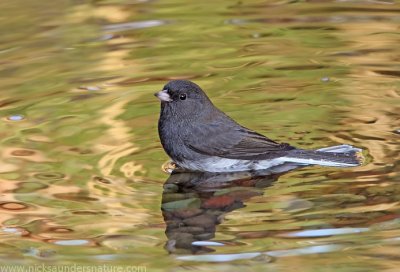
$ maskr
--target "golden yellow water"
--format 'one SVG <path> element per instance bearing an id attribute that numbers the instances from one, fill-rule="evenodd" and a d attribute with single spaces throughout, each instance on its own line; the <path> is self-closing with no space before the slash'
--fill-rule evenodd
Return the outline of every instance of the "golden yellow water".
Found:
<path id="1" fill-rule="evenodd" d="M 103 265 L 150 271 L 399 271 L 400 263 L 400 64 L 400 2 L 388 0 L 366 1 L 137 1 L 133 0 L 77 1 L 0 1 L 1 36 L 0 53 L 0 131 L 1 135 L 0 158 L 0 261 L 2 269 L 10 264 L 27 269 L 40 265 L 49 268 L 53 265 Z M 152 94 L 174 78 L 190 79 L 202 86 L 217 105 L 240 123 L 274 139 L 304 148 L 315 148 L 344 143 L 364 148 L 367 160 L 364 166 L 346 169 L 310 167 L 276 175 L 262 177 L 190 175 L 180 174 L 170 176 L 160 169 L 167 158 L 158 140 L 157 127 L 159 104 Z"/>

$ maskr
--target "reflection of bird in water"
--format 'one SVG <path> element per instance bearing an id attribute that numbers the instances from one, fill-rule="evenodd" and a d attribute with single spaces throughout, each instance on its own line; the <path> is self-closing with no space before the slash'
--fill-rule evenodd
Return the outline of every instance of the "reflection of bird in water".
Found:
<path id="1" fill-rule="evenodd" d="M 176 252 L 188 250 L 193 253 L 212 251 L 210 248 L 204 247 L 200 241 L 206 241 L 214 238 L 217 224 L 220 224 L 225 214 L 234 210 L 244 207 L 244 201 L 252 197 L 263 194 L 265 188 L 271 185 L 282 174 L 290 170 L 299 167 L 292 164 L 286 164 L 266 171 L 260 172 L 211 173 L 193 172 L 173 172 L 165 183 L 162 201 L 162 210 L 164 219 L 166 223 L 166 234 L 168 238 L 166 249 L 170 252 Z"/>

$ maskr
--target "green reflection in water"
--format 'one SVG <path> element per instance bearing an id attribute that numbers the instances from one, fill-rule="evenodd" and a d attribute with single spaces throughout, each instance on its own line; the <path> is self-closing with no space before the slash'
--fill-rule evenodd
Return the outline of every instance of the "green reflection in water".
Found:
<path id="1" fill-rule="evenodd" d="M 220 1 L 192 3 L 180 1 L 110 1 L 74 2 L 2 1 L 0 6 L 2 22 L 0 115 L 1 147 L 0 167 L 2 219 L 0 259 L 3 263 L 54 263 L 129 264 L 147 266 L 148 270 L 185 270 L 188 264 L 177 256 L 190 255 L 192 247 L 178 247 L 176 242 L 188 245 L 189 231 L 182 241 L 168 232 L 168 226 L 186 220 L 196 232 L 195 219 L 175 221 L 163 217 L 162 207 L 182 208 L 193 207 L 217 216 L 212 232 L 195 234 L 224 244 L 202 248 L 204 254 L 249 256 L 256 252 L 267 252 L 267 256 L 214 264 L 203 262 L 190 263 L 191 267 L 213 271 L 239 269 L 246 271 L 269 268 L 279 271 L 290 271 L 302 267 L 302 271 L 372 271 L 398 268 L 398 178 L 399 128 L 398 37 L 398 2 L 344 2 Z M 362 147 L 372 156 L 367 165 L 352 169 L 305 168 L 284 174 L 267 186 L 262 180 L 246 179 L 237 184 L 201 191 L 177 191 L 162 185 L 169 177 L 160 168 L 167 158 L 159 144 L 156 128 L 159 104 L 152 95 L 171 78 L 188 78 L 202 86 L 216 104 L 239 122 L 272 138 L 306 148 L 314 148 L 339 143 L 347 143 Z M 369 229 L 369 231 L 319 237 L 288 237 L 288 233 L 318 229 Z M 311 244 L 334 250 L 308 254 Z"/>

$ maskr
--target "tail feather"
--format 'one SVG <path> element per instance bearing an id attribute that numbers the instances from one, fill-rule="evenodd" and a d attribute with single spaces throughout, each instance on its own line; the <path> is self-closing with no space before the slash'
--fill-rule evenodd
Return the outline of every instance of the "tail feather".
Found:
<path id="1" fill-rule="evenodd" d="M 290 151 L 287 156 L 281 157 L 282 161 L 310 165 L 317 165 L 339 167 L 349 167 L 361 165 L 362 161 L 361 149 L 353 147 L 349 145 L 339 145 L 320 149 L 316 150 L 305 150 L 297 149 Z"/>
<path id="2" fill-rule="evenodd" d="M 350 145 L 344 144 L 343 145 L 329 146 L 331 147 L 321 148 L 316 150 L 316 151 L 327 152 L 344 153 L 350 152 L 354 152 L 358 153 L 363 151 L 359 148 L 354 147 Z"/>

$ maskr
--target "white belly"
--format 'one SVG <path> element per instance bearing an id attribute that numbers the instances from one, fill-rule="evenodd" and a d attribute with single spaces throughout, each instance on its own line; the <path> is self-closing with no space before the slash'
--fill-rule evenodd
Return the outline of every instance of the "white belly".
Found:
<path id="1" fill-rule="evenodd" d="M 211 157 L 206 159 L 194 161 L 186 161 L 178 163 L 179 166 L 185 169 L 192 170 L 210 172 L 235 172 L 239 171 L 262 170 L 267 169 L 283 163 L 285 162 L 279 158 L 271 160 L 259 160 L 261 161 L 243 160 L 231 159 L 216 157 Z"/>
<path id="2" fill-rule="evenodd" d="M 181 167 L 190 170 L 209 172 L 237 172 L 241 171 L 264 170 L 278 166 L 278 164 L 281 169 L 281 165 L 285 166 L 285 164 L 291 164 L 290 169 L 293 169 L 293 166 L 316 165 L 343 167 L 355 166 L 359 165 L 358 163 L 350 164 L 326 160 L 317 160 L 309 158 L 298 158 L 289 156 L 281 157 L 269 160 L 242 160 L 223 158 L 217 156 L 194 161 L 184 161 L 177 164 Z M 361 149 L 348 145 L 340 145 L 319 149 L 316 151 L 341 153 L 356 152 L 362 159 Z"/>

